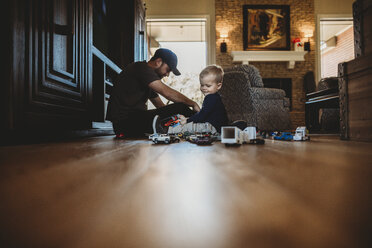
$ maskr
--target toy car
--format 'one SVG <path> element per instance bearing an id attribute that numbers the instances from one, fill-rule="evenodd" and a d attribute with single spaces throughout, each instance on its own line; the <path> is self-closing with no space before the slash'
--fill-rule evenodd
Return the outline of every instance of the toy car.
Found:
<path id="1" fill-rule="evenodd" d="M 167 127 L 168 126 L 175 126 L 179 125 L 181 120 L 180 120 L 178 115 L 173 115 L 175 116 L 171 116 L 170 119 L 163 125 Z"/>
<path id="2" fill-rule="evenodd" d="M 212 143 L 214 140 L 212 136 L 210 135 L 200 135 L 202 136 L 198 136 L 196 140 L 196 144 L 199 145 L 208 145 L 212 144 Z"/>
<path id="3" fill-rule="evenodd" d="M 274 139 L 276 140 L 280 140 L 289 141 L 293 140 L 293 135 L 289 132 L 284 132 L 279 136 L 275 136 Z"/>
<path id="4" fill-rule="evenodd" d="M 180 140 L 179 138 L 173 135 L 165 134 L 160 134 L 157 133 L 150 135 L 149 138 L 150 139 L 156 144 L 161 143 L 169 144 L 170 143 L 179 142 Z"/>
<path id="5" fill-rule="evenodd" d="M 193 134 L 186 137 L 186 140 L 192 143 L 194 143 L 198 145 L 208 145 L 212 144 L 215 139 L 215 137 L 210 135 L 211 134 Z"/>
<path id="6" fill-rule="evenodd" d="M 185 140 L 186 140 L 192 143 L 195 143 L 196 144 L 199 138 L 197 134 L 192 134 L 187 136 L 186 135 Z"/>
<path id="7" fill-rule="evenodd" d="M 265 140 L 263 139 L 257 138 L 255 139 L 250 139 L 248 143 L 249 144 L 259 144 L 257 145 L 265 144 Z"/>

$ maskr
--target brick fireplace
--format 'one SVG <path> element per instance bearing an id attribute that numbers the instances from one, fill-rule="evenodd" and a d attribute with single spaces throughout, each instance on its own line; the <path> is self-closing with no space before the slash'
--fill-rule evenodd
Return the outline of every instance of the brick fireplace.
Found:
<path id="1" fill-rule="evenodd" d="M 233 62 L 232 51 L 243 51 L 243 5 L 247 4 L 251 5 L 255 4 L 260 5 L 290 5 L 290 35 L 291 39 L 299 37 L 303 40 L 305 30 L 315 31 L 314 0 L 233 0 L 229 1 L 221 0 L 215 0 L 216 14 L 216 63 L 224 67 L 228 67 L 240 62 Z M 291 104 L 292 102 L 291 114 L 292 128 L 305 125 L 305 94 L 303 86 L 303 78 L 307 71 L 315 71 L 315 32 L 313 32 L 313 36 L 310 40 L 311 47 L 311 51 L 304 55 L 304 61 L 296 61 L 293 69 L 288 66 L 288 63 L 280 61 L 248 62 L 258 68 L 263 79 L 273 78 L 276 79 L 291 79 Z M 229 38 L 224 38 L 227 45 L 227 53 L 221 53 L 220 48 L 220 44 L 223 40 L 220 36 L 221 33 L 226 33 Z M 291 49 L 293 50 L 293 43 Z"/>

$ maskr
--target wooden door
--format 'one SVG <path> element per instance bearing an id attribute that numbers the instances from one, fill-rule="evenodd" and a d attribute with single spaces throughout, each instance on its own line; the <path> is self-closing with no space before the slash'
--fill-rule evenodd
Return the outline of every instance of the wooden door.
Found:
<path id="1" fill-rule="evenodd" d="M 34 0 L 32 1 L 18 1 L 12 8 L 23 9 L 25 15 L 13 21 L 14 25 L 23 29 L 22 33 L 14 27 L 13 38 L 14 45 L 22 48 L 13 51 L 14 62 L 12 70 L 13 75 L 11 83 L 14 88 L 12 111 L 14 116 L 11 128 L 36 127 L 47 127 L 54 128 L 59 127 L 64 129 L 89 127 L 91 116 L 90 110 L 91 96 L 91 57 L 90 52 L 92 16 L 91 0 Z"/>

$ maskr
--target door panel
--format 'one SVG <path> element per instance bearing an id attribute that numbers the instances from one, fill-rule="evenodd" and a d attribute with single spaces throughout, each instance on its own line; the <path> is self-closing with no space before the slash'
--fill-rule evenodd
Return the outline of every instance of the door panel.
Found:
<path id="1" fill-rule="evenodd" d="M 52 31 L 53 35 L 50 40 L 50 45 L 52 49 L 50 61 L 52 61 L 52 65 L 51 69 L 56 72 L 73 79 L 74 77 L 74 67 L 75 61 L 74 54 L 75 48 L 74 43 L 76 42 L 74 33 L 75 15 L 75 3 L 71 0 L 67 1 L 57 0 L 52 1 L 53 6 L 53 10 L 50 20 L 51 18 Z"/>
<path id="2" fill-rule="evenodd" d="M 90 50 L 91 32 L 91 7 L 90 0 L 41 0 L 37 1 L 31 1 L 30 5 L 29 20 L 30 25 L 27 31 L 26 47 L 28 48 L 26 51 L 28 75 L 25 89 L 26 93 L 25 105 L 26 119 L 35 114 L 39 119 L 41 115 L 52 117 L 57 123 L 74 121 L 87 124 L 89 121 L 89 110 L 91 86 L 91 78 L 90 74 L 91 62 Z M 77 122 L 76 126 L 81 126 Z"/>

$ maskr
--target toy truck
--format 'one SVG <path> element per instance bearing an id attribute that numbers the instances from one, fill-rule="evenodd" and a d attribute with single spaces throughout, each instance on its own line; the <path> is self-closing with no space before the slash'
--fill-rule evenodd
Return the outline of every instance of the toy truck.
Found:
<path id="1" fill-rule="evenodd" d="M 226 145 L 240 145 L 244 143 L 248 139 L 247 134 L 237 127 L 236 127 L 230 126 L 232 127 L 222 127 L 221 130 L 221 143 L 223 143 Z"/>
<path id="2" fill-rule="evenodd" d="M 243 130 L 243 132 L 247 133 L 248 137 L 248 140 L 255 140 L 256 138 L 256 128 L 254 127 L 247 127 Z"/>
<path id="3" fill-rule="evenodd" d="M 294 134 L 293 139 L 295 141 L 302 141 L 309 140 L 309 138 L 311 137 L 307 136 L 307 130 L 305 126 L 300 126 L 299 128 L 298 126 L 295 132 L 295 136 Z"/>
<path id="4" fill-rule="evenodd" d="M 258 144 L 264 144 L 264 140 L 262 139 L 257 139 L 256 136 L 256 128 L 254 127 L 248 127 L 243 130 L 243 131 L 237 127 L 233 126 L 226 126 L 221 128 L 221 143 L 223 143 L 226 145 L 240 145 L 245 143 Z"/>

